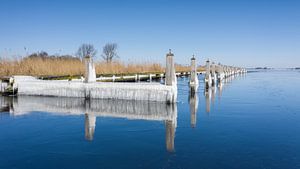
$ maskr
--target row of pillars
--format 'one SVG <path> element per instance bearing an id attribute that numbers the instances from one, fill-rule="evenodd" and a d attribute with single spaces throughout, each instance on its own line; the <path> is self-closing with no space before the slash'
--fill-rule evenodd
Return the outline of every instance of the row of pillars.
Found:
<path id="1" fill-rule="evenodd" d="M 205 69 L 206 67 L 205 76 L 205 88 L 208 89 L 211 87 L 216 85 L 217 83 L 221 83 L 223 79 L 224 79 L 237 74 L 242 74 L 247 72 L 248 71 L 244 68 L 237 67 L 231 66 L 221 65 L 220 63 L 218 64 L 213 63 L 215 62 L 210 63 L 209 59 L 208 61 L 207 59 Z M 196 59 L 194 55 L 193 56 L 191 59 L 191 75 L 189 84 L 192 92 L 197 90 L 199 82 L 198 83 L 197 68 Z"/>
<path id="2" fill-rule="evenodd" d="M 165 85 L 170 86 L 176 86 L 177 84 L 177 80 L 175 72 L 174 55 L 170 49 L 166 56 L 166 62 L 165 81 Z M 97 82 L 96 81 L 96 76 L 95 65 L 94 65 L 92 57 L 88 56 L 87 56 L 84 58 L 85 62 L 85 83 Z"/>
<path id="3" fill-rule="evenodd" d="M 209 60 L 207 60 L 206 62 L 206 66 L 205 83 L 205 88 L 207 89 L 211 87 L 211 86 L 215 86 L 217 83 L 221 83 L 223 79 L 239 74 L 242 74 L 247 72 L 248 71 L 244 68 L 231 66 L 222 65 L 219 63 L 220 64 L 215 64 L 213 61 L 211 64 Z"/>
<path id="4" fill-rule="evenodd" d="M 214 62 L 210 63 L 209 59 L 206 62 L 205 84 L 206 89 L 211 88 L 209 87 L 214 86 L 218 83 L 219 83 L 224 79 L 236 74 L 246 73 L 246 69 L 244 68 L 229 66 L 219 64 L 215 64 Z M 166 59 L 165 81 L 165 85 L 170 86 L 176 86 L 177 84 L 177 80 L 175 72 L 174 55 L 171 51 L 170 49 L 168 54 L 167 52 Z M 86 70 L 85 73 L 85 82 L 88 83 L 92 82 L 96 82 L 96 76 L 95 67 L 92 58 L 88 55 L 85 59 Z M 191 72 L 190 85 L 191 89 L 196 90 L 197 90 L 199 83 L 198 77 L 197 74 L 197 68 L 196 59 L 194 55 L 191 59 Z"/>

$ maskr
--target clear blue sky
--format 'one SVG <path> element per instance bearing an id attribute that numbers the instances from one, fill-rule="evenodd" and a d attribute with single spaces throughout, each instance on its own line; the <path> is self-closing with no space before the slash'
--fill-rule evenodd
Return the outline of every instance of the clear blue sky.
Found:
<path id="1" fill-rule="evenodd" d="M 81 43 L 90 43 L 95 45 L 100 56 L 103 45 L 108 42 L 118 42 L 120 59 L 124 61 L 145 62 L 150 61 L 164 63 L 166 54 L 169 48 L 173 49 L 177 63 L 188 64 L 193 53 L 202 65 L 207 58 L 226 64 L 244 66 L 300 67 L 300 1 L 282 0 L 210 0 L 203 1 L 173 0 L 151 0 L 147 1 L 139 0 L 87 0 L 83 1 L 43 0 L 0 0 L 0 55 L 25 55 L 25 46 L 29 53 L 43 50 L 49 53 L 74 54 Z"/>

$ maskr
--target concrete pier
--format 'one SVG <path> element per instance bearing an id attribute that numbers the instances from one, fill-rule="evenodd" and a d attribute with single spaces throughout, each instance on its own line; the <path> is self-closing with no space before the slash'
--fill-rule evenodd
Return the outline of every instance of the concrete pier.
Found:
<path id="1" fill-rule="evenodd" d="M 22 77 L 16 76 L 14 78 L 20 79 L 15 82 L 15 86 L 17 86 L 18 91 L 18 95 L 45 96 L 68 97 L 76 97 L 90 99 L 96 98 L 97 99 L 110 99 L 133 100 L 156 101 L 160 102 L 175 103 L 177 100 L 177 80 L 175 72 L 174 58 L 174 54 L 170 51 L 166 56 L 166 73 L 165 85 L 158 83 L 122 83 L 100 82 L 96 82 L 95 68 L 92 60 L 89 56 L 85 58 L 86 71 L 85 78 L 85 83 L 78 81 L 68 81 L 46 80 L 41 80 L 33 78 L 34 77 L 22 79 Z"/>

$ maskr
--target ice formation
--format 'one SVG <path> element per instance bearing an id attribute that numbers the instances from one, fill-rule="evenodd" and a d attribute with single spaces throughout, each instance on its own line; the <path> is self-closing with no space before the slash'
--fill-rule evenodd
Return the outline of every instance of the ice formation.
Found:
<path id="1" fill-rule="evenodd" d="M 77 81 L 69 81 L 39 80 L 19 80 L 15 83 L 18 89 L 18 95 L 26 95 L 47 96 L 70 97 L 90 98 L 103 99 L 112 99 L 135 100 L 144 100 L 151 101 L 168 102 L 172 103 L 176 102 L 177 90 L 177 86 L 168 86 L 157 83 L 122 83 L 102 82 L 88 83 L 84 83 Z"/>

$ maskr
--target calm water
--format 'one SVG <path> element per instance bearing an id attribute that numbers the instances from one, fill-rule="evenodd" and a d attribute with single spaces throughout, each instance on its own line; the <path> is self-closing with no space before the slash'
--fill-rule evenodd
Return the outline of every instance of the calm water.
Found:
<path id="1" fill-rule="evenodd" d="M 19 168 L 42 169 L 55 168 L 71 168 L 75 169 L 92 168 L 195 168 L 211 169 L 216 168 L 232 169 L 236 168 L 291 169 L 300 168 L 300 71 L 269 71 L 264 72 L 249 73 L 245 76 L 241 76 L 229 79 L 221 86 L 204 93 L 202 80 L 196 96 L 189 96 L 188 78 L 178 79 L 179 92 L 177 105 L 172 106 L 156 103 L 92 100 L 33 97 L 6 98 L 0 97 L 1 110 L 0 117 L 0 169 Z"/>

